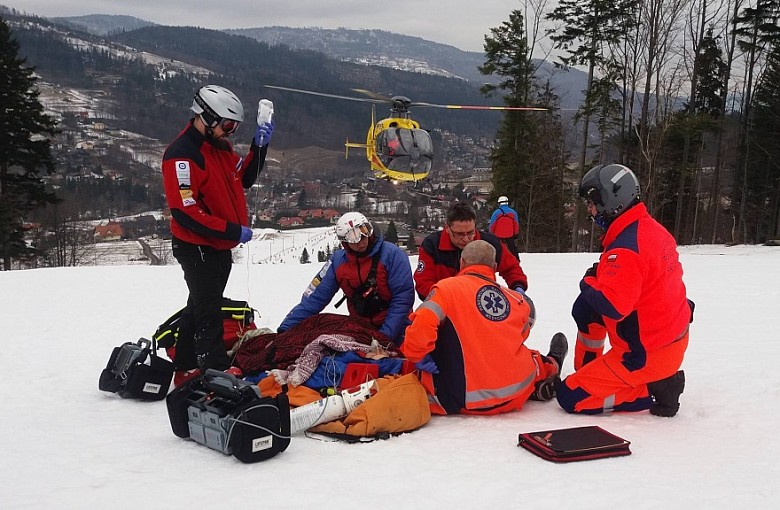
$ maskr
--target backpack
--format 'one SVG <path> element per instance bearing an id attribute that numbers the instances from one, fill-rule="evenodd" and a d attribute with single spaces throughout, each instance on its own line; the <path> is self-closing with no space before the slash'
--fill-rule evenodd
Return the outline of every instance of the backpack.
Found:
<path id="1" fill-rule="evenodd" d="M 223 298 L 221 309 L 221 314 L 223 321 L 223 340 L 226 352 L 230 352 L 241 338 L 250 330 L 256 329 L 254 322 L 254 310 L 247 302 Z M 184 307 L 170 317 L 158 327 L 152 338 L 157 344 L 158 348 L 165 348 L 168 356 L 171 360 L 175 361 L 176 342 L 178 337 L 179 325 Z"/>
<path id="2" fill-rule="evenodd" d="M 389 308 L 390 304 L 379 296 L 377 289 L 377 280 L 376 278 L 378 265 L 382 250 L 378 250 L 372 257 L 372 264 L 365 282 L 353 292 L 352 301 L 356 313 L 364 317 L 371 317 L 384 310 Z"/>
<path id="3" fill-rule="evenodd" d="M 503 239 L 512 238 L 519 233 L 519 225 L 513 214 L 505 212 L 502 208 L 501 212 L 491 226 L 491 233 L 498 237 Z"/>

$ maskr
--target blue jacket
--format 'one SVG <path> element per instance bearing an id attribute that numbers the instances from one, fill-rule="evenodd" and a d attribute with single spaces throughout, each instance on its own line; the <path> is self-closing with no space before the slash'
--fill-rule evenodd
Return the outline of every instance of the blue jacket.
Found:
<path id="1" fill-rule="evenodd" d="M 307 318 L 322 311 L 331 301 L 340 288 L 347 297 L 348 312 L 352 316 L 360 316 L 356 310 L 353 296 L 355 292 L 366 280 L 370 271 L 374 254 L 379 253 L 376 278 L 377 282 L 377 294 L 389 307 L 365 317 L 382 333 L 398 345 L 402 344 L 404 331 L 409 322 L 408 317 L 412 310 L 415 297 L 411 268 L 408 256 L 397 246 L 377 238 L 366 255 L 359 256 L 350 250 L 338 249 L 323 266 L 306 289 L 299 304 L 290 311 L 278 328 L 279 332 L 286 331 Z"/>

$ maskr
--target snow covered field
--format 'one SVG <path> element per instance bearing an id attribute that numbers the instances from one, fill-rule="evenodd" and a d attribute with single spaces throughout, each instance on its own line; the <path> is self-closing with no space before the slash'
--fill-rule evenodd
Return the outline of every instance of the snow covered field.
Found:
<path id="1" fill-rule="evenodd" d="M 98 378 L 114 345 L 152 335 L 158 324 L 185 302 L 186 290 L 179 266 L 120 265 L 0 272 L 0 360 L 7 371 L 0 392 L 3 415 L 0 426 L 0 508 L 181 508 L 193 505 L 232 508 L 305 508 L 340 509 L 351 506 L 374 508 L 599 508 L 616 505 L 628 508 L 770 508 L 778 501 L 780 398 L 780 346 L 773 324 L 780 300 L 780 248 L 757 246 L 695 246 L 681 249 L 689 295 L 698 304 L 684 367 L 688 381 L 678 416 L 668 420 L 643 413 L 588 417 L 568 415 L 553 402 L 529 402 L 520 412 L 492 417 L 435 417 L 423 429 L 384 441 L 352 445 L 295 437 L 286 451 L 269 461 L 249 465 L 172 435 L 164 402 L 140 403 L 97 391 Z M 256 325 L 276 328 L 318 269 L 315 252 L 336 239 L 314 229 L 298 232 L 294 249 L 271 264 L 255 262 L 288 249 L 291 240 L 259 231 L 235 266 L 225 295 L 247 300 L 261 313 Z M 581 275 L 597 258 L 597 254 L 524 254 L 522 259 L 539 317 L 527 345 L 545 351 L 551 336 L 560 329 L 572 340 L 576 329 L 569 314 Z M 560 465 L 544 461 L 515 446 L 518 432 L 596 424 L 631 441 L 633 456 Z M 304 244 L 315 262 L 304 266 L 296 261 Z M 566 359 L 564 373 L 572 371 L 571 359 Z"/>

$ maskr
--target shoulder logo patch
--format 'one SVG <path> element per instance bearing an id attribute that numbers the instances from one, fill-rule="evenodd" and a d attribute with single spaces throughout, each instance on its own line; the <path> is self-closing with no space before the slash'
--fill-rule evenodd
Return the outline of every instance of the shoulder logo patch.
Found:
<path id="1" fill-rule="evenodd" d="M 484 317 L 491 321 L 503 321 L 508 317 L 510 309 L 510 304 L 502 292 L 496 287 L 492 285 L 485 285 L 478 290 L 476 297 L 476 304 L 477 308 Z"/>
<path id="2" fill-rule="evenodd" d="M 419 273 L 423 272 L 425 268 L 425 265 L 423 261 L 419 261 L 416 270 L 416 272 Z"/>
<path id="3" fill-rule="evenodd" d="M 180 188 L 188 188 L 191 186 L 190 169 L 190 165 L 189 161 L 176 161 L 175 164 L 177 178 Z"/>

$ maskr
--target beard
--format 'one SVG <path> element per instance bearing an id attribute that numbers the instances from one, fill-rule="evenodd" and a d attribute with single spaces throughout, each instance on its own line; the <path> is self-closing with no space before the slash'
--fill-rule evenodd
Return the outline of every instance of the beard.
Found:
<path id="1" fill-rule="evenodd" d="M 208 133 L 207 136 L 208 141 L 215 147 L 220 150 L 232 150 L 232 147 L 226 137 L 218 138 L 214 137 L 213 133 Z"/>

